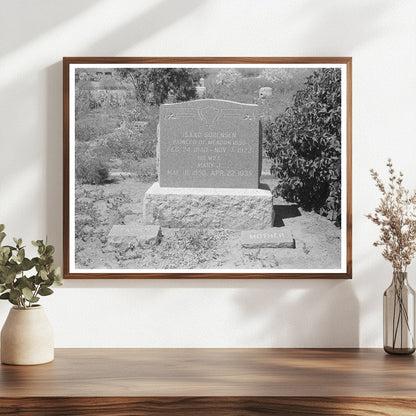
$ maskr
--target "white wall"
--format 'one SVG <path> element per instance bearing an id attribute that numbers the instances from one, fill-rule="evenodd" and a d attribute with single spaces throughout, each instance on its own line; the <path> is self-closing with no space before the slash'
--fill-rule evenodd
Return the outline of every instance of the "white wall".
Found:
<path id="1" fill-rule="evenodd" d="M 118 280 L 104 281 L 72 280 L 43 302 L 56 330 L 56 347 L 378 347 L 382 345 L 382 293 L 392 277 L 390 267 L 371 244 L 378 230 L 363 217 L 374 208 L 378 196 L 369 178 L 368 170 L 371 166 L 381 171 L 388 156 L 404 171 L 409 187 L 416 187 L 415 163 L 416 63 L 416 2 L 403 0 L 161 0 L 157 1 L 115 0 L 0 0 L 0 221 L 5 223 L 10 234 L 23 237 L 27 241 L 48 235 L 50 241 L 57 245 L 57 261 L 62 258 L 62 63 L 62 56 L 353 56 L 353 243 L 353 281 L 297 280 L 252 281 L 234 280 L 201 281 L 197 280 Z M 0 304 L 0 326 L 6 317 L 10 305 L 4 302 Z M 410 280 L 416 288 L 416 270 L 413 266 Z"/>

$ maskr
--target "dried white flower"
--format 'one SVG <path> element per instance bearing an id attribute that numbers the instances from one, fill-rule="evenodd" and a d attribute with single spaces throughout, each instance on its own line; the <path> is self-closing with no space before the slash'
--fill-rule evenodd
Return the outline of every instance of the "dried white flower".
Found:
<path id="1" fill-rule="evenodd" d="M 389 180 L 387 186 L 382 183 L 377 172 L 371 169 L 371 175 L 382 195 L 379 206 L 375 209 L 374 214 L 369 214 L 365 216 L 380 227 L 380 235 L 379 240 L 374 243 L 374 246 L 383 246 L 385 247 L 382 253 L 383 257 L 392 263 L 394 271 L 399 271 L 404 272 L 414 257 L 416 252 L 416 191 L 411 191 L 407 189 L 402 185 L 403 179 L 403 172 L 396 173 L 393 167 L 391 159 L 389 157 L 387 165 L 389 173 Z"/>

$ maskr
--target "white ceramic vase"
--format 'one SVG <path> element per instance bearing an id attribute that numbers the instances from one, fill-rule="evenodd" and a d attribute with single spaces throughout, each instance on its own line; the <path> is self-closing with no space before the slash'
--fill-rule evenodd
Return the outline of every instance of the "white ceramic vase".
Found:
<path id="1" fill-rule="evenodd" d="M 5 364 L 16 365 L 34 365 L 47 363 L 53 361 L 54 357 L 54 342 L 53 329 L 42 306 L 37 305 L 26 309 L 19 309 L 13 306 L 10 310 L 1 332 L 1 362 Z"/>

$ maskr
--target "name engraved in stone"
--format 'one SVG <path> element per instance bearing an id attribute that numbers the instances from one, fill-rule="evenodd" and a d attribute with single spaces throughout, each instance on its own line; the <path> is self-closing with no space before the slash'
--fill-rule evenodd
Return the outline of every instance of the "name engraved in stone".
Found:
<path id="1" fill-rule="evenodd" d="M 276 230 L 269 228 L 270 229 L 256 230 L 246 230 L 242 231 L 241 236 L 241 243 L 243 247 L 250 248 L 295 248 L 296 244 L 292 234 L 289 229 L 283 230 Z"/>
<path id="2" fill-rule="evenodd" d="M 268 233 L 264 232 L 265 233 L 251 233 L 250 232 L 249 237 L 255 239 L 268 238 L 272 238 L 281 239 L 287 237 L 287 234 L 285 233 L 280 232 L 278 233 Z"/>
<path id="3" fill-rule="evenodd" d="M 183 132 L 181 137 L 188 138 L 233 138 L 231 139 L 237 138 L 237 133 L 235 132 Z"/>

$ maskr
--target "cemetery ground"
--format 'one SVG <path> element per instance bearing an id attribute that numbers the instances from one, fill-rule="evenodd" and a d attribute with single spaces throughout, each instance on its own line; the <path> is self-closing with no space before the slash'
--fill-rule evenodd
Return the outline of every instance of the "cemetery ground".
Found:
<path id="1" fill-rule="evenodd" d="M 296 248 L 243 248 L 241 244 L 241 230 L 230 229 L 186 228 L 172 228 L 162 227 L 162 237 L 159 244 L 146 248 L 115 248 L 107 238 L 113 226 L 143 224 L 143 199 L 148 188 L 157 181 L 156 140 L 156 127 L 159 120 L 159 106 L 137 102 L 131 85 L 126 84 L 117 78 L 98 81 L 79 80 L 76 98 L 75 161 L 76 184 L 75 189 L 75 257 L 76 269 L 131 269 L 144 272 L 149 269 L 171 270 L 180 269 L 218 270 L 287 269 L 339 269 L 341 257 L 341 231 L 333 222 L 313 211 L 308 212 L 280 198 L 273 199 L 276 216 L 274 226 L 276 230 L 290 230 L 296 242 Z M 258 77 L 244 77 L 229 85 L 217 85 L 212 74 L 206 79 L 207 91 L 211 91 L 212 98 L 258 104 L 261 119 L 265 120 L 282 113 L 292 100 L 293 95 L 303 84 L 309 72 L 302 73 L 292 79 L 275 83 Z M 264 158 L 261 182 L 273 190 L 278 181 L 270 175 L 270 161 Z M 259 86 L 275 86 L 279 94 L 267 100 L 257 100 Z"/>
<path id="2" fill-rule="evenodd" d="M 111 181 L 101 185 L 79 185 L 76 190 L 76 224 L 75 259 L 77 268 L 94 269 L 134 269 L 138 270 L 155 269 L 233 269 L 294 269 L 339 268 L 341 247 L 340 236 L 340 229 L 327 219 L 315 212 L 308 212 L 279 198 L 274 198 L 274 205 L 277 215 L 274 225 L 281 229 L 290 229 L 296 241 L 296 248 L 242 248 L 240 241 L 241 230 L 213 229 L 171 229 L 162 227 L 162 238 L 160 244 L 147 248 L 137 248 L 118 250 L 108 244 L 108 235 L 113 225 L 122 224 L 140 224 L 142 219 L 142 210 L 144 194 L 153 182 L 139 181 L 135 175 L 119 173 L 111 176 Z M 277 180 L 267 174 L 262 177 L 261 182 L 273 189 Z"/>

